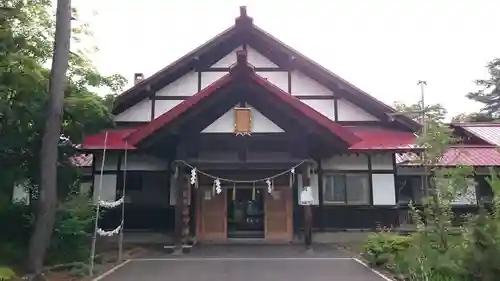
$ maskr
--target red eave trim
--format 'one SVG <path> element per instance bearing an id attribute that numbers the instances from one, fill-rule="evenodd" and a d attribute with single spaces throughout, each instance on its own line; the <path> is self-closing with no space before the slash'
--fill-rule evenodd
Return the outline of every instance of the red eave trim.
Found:
<path id="1" fill-rule="evenodd" d="M 190 108 L 194 106 L 207 97 L 223 86 L 228 84 L 231 80 L 231 74 L 227 74 L 221 78 L 194 95 L 160 116 L 146 125 L 140 128 L 136 131 L 130 134 L 127 138 L 129 144 L 135 146 L 144 139 L 158 130 L 176 118 Z"/>
<path id="2" fill-rule="evenodd" d="M 348 130 L 342 126 L 336 123 L 307 105 L 298 99 L 291 95 L 285 92 L 281 89 L 257 74 L 250 75 L 252 80 L 282 100 L 301 112 L 308 117 L 312 119 L 321 125 L 340 138 L 350 146 L 357 142 L 362 140 L 356 136 Z"/>

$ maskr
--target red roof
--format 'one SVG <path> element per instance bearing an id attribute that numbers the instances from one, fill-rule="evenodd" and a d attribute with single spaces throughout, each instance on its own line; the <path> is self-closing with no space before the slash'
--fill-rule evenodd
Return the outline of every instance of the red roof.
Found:
<path id="1" fill-rule="evenodd" d="M 131 150 L 135 149 L 135 147 L 127 143 L 125 139 L 126 137 L 136 130 L 136 128 L 130 128 L 126 129 L 113 129 L 104 131 L 98 134 L 84 137 L 83 143 L 81 144 L 80 149 L 85 150 L 100 150 L 105 148 L 109 150 L 122 150 L 127 149 Z M 105 137 L 107 132 L 107 138 Z"/>
<path id="2" fill-rule="evenodd" d="M 379 150 L 402 151 L 415 150 L 419 148 L 415 146 L 416 137 L 413 133 L 402 132 L 386 129 L 377 129 L 361 127 L 344 127 L 360 139 L 360 140 L 349 148 L 351 150 Z M 108 131 L 108 136 L 107 149 L 125 149 L 125 139 L 135 131 L 139 131 L 141 127 L 136 128 L 138 129 L 114 129 Z M 100 134 L 86 137 L 82 145 L 82 149 L 103 149 L 104 147 L 105 132 L 101 132 Z M 135 147 L 129 144 L 128 149 L 135 149 Z"/>
<path id="3" fill-rule="evenodd" d="M 444 154 L 440 162 L 440 165 L 447 166 L 465 165 L 474 166 L 500 166 L 500 151 L 498 147 L 486 146 L 457 146 L 448 148 Z"/>
<path id="4" fill-rule="evenodd" d="M 348 130 L 336 123 L 332 121 L 322 114 L 313 109 L 291 95 L 285 92 L 260 76 L 256 74 L 252 66 L 247 63 L 246 51 L 240 50 L 237 54 L 237 63 L 231 69 L 230 73 L 224 76 L 201 91 L 187 99 L 167 112 L 131 134 L 127 139 L 131 145 L 136 145 L 146 138 L 177 118 L 182 114 L 223 87 L 234 81 L 236 76 L 248 78 L 252 81 L 268 90 L 270 94 L 272 94 L 285 103 L 299 111 L 305 116 L 316 122 L 344 141 L 346 144 L 351 145 L 361 140 Z M 238 81 L 242 81 L 240 78 Z"/>
<path id="5" fill-rule="evenodd" d="M 349 148 L 349 150 L 388 150 L 399 151 L 420 149 L 416 143 L 417 136 L 413 133 L 397 131 L 388 129 L 378 128 L 354 127 L 348 127 L 352 132 L 362 140 Z"/>

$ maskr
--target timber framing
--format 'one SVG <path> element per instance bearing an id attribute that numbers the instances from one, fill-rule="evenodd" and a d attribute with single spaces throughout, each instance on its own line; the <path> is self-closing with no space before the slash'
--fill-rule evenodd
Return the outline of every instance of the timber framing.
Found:
<path id="1" fill-rule="evenodd" d="M 288 124 L 299 124 L 310 133 L 315 133 L 311 130 L 329 131 L 330 140 L 339 144 L 343 142 L 345 148 L 360 140 L 357 136 L 341 126 L 331 121 L 325 116 L 301 102 L 297 99 L 256 74 L 254 68 L 248 64 L 246 51 L 242 50 L 238 52 L 238 63 L 232 68 L 230 73 L 224 76 L 201 91 L 136 131 L 127 137 L 130 145 L 137 145 L 157 131 L 172 123 L 177 123 L 177 127 L 187 123 L 192 127 L 190 119 L 195 118 L 203 109 L 214 115 L 209 118 L 197 119 L 204 122 L 196 123 L 200 128 L 190 129 L 198 132 L 222 115 L 235 104 L 244 100 L 249 102 L 274 122 L 278 121 L 284 117 L 289 120 L 277 124 L 284 127 Z M 171 132 L 187 131 L 178 127 L 173 130 L 170 126 Z"/>
<path id="2" fill-rule="evenodd" d="M 345 99 L 362 108 L 382 120 L 390 118 L 387 114 L 396 112 L 395 110 L 374 98 L 313 61 L 253 24 L 253 19 L 247 15 L 245 7 L 240 7 L 240 15 L 236 20 L 234 25 L 199 47 L 163 69 L 138 83 L 117 97 L 113 111 L 117 115 L 146 97 L 151 95 L 151 91 L 157 91 L 190 71 L 203 69 L 209 71 L 210 66 L 239 46 L 249 46 L 261 53 L 284 71 L 298 70 L 334 92 L 337 96 Z M 416 131 L 421 126 L 406 116 L 397 116 L 394 121 L 401 124 L 411 130 Z M 289 84 L 289 93 L 293 90 Z M 276 71 L 272 67 L 269 71 Z M 299 95 L 302 93 L 294 93 Z"/>

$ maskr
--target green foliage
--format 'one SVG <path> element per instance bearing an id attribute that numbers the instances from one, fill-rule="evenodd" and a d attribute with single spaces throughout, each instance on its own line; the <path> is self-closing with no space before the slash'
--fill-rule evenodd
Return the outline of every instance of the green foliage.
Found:
<path id="1" fill-rule="evenodd" d="M 413 116 L 414 120 L 420 123 L 422 122 L 422 113 L 421 115 L 422 108 L 422 104 L 418 103 L 409 105 L 399 102 L 395 102 L 393 106 L 398 112 L 408 113 L 409 116 Z M 436 122 L 443 122 L 446 116 L 447 111 L 442 104 L 433 104 L 425 106 L 425 118 L 428 120 L 433 120 Z"/>
<path id="2" fill-rule="evenodd" d="M 33 220 L 33 215 L 30 207 L 22 203 L 18 203 L 12 204 L 9 199 L 0 198 L 0 227 L 3 231 L 0 231 L 0 264 L 5 264 L 10 265 L 21 262 L 25 259 L 27 250 L 28 243 L 31 231 L 31 227 Z"/>
<path id="3" fill-rule="evenodd" d="M 48 259 L 49 263 L 63 263 L 79 261 L 86 261 L 89 256 L 90 243 L 88 234 L 92 229 L 95 214 L 94 210 L 94 206 L 86 197 L 78 195 L 70 195 L 64 202 L 60 204 L 57 213 L 56 223 L 52 242 L 50 246 Z M 30 207 L 22 203 L 13 204 L 4 200 L 0 202 L 0 219 L 2 231 L 0 231 L 0 264 L 9 264 L 7 265 L 19 264 L 24 261 L 27 253 L 27 248 L 33 223 L 33 213 Z"/>
<path id="4" fill-rule="evenodd" d="M 88 235 L 91 231 L 94 220 L 95 213 L 93 205 L 88 198 L 81 196 L 70 196 L 59 208 L 57 215 L 53 238 L 49 253 L 48 260 L 53 263 L 62 263 L 86 260 L 89 256 L 90 249 Z"/>
<path id="5" fill-rule="evenodd" d="M 407 236 L 401 236 L 393 233 L 387 232 L 382 232 L 378 233 L 371 234 L 365 242 L 363 246 L 363 255 L 366 260 L 372 265 L 377 266 L 384 266 L 389 267 L 393 266 L 395 262 L 397 257 L 402 253 L 406 251 L 410 246 L 411 241 L 411 237 Z"/>
<path id="6" fill-rule="evenodd" d="M 39 180 L 40 146 L 45 124 L 45 111 L 48 100 L 49 70 L 54 43 L 55 18 L 53 14 L 51 1 L 0 0 L 0 136 L 0 223 L 2 227 L 0 234 L 0 261 L 10 264 L 24 262 L 28 243 L 35 215 L 30 206 L 11 203 L 12 191 L 15 184 L 21 182 L 26 183 L 33 203 L 39 196 Z M 59 152 L 57 180 L 58 197 L 62 200 L 57 215 L 56 229 L 49 253 L 52 262 L 69 261 L 82 259 L 88 246 L 85 240 L 91 213 L 88 203 L 76 203 L 75 198 L 67 196 L 76 188 L 80 173 L 69 159 L 76 154 L 75 144 L 79 144 L 84 134 L 91 134 L 112 125 L 112 117 L 110 111 L 114 97 L 126 83 L 125 79 L 118 74 L 107 76 L 102 74 L 94 67 L 89 59 L 89 46 L 84 44 L 91 34 L 88 24 L 80 21 L 77 11 L 73 11 L 71 50 L 63 111 L 62 134 Z M 97 90 L 107 90 L 107 94 L 103 97 L 97 94 Z"/>
<path id="7" fill-rule="evenodd" d="M 483 104 L 482 112 L 486 116 L 490 118 L 495 120 L 500 118 L 500 58 L 496 58 L 489 62 L 486 67 L 490 77 L 487 79 L 482 79 L 476 80 L 476 84 L 481 88 L 477 91 L 468 93 L 467 97 L 472 100 Z"/>
<path id="8" fill-rule="evenodd" d="M 469 122 L 491 122 L 496 120 L 491 117 L 487 115 L 489 114 L 479 112 L 481 113 L 461 113 L 457 115 L 452 118 L 452 123 Z"/>
<path id="9" fill-rule="evenodd" d="M 469 182 L 469 178 L 472 174 L 472 168 L 467 166 L 461 166 L 450 168 L 444 168 L 440 166 L 443 154 L 450 143 L 456 143 L 460 141 L 453 138 L 451 130 L 447 126 L 443 126 L 438 119 L 429 119 L 418 140 L 425 150 L 419 162 L 429 174 L 426 178 L 426 187 L 424 191 L 423 208 L 419 211 L 410 204 L 411 215 L 417 226 L 417 231 L 409 237 L 399 237 L 389 236 L 392 241 L 400 241 L 397 239 L 404 239 L 410 242 L 408 247 L 400 248 L 396 252 L 390 247 L 380 247 L 381 251 L 378 255 L 380 260 L 385 260 L 385 267 L 413 281 L 420 281 L 424 280 L 435 281 L 451 280 L 456 281 L 467 280 L 468 276 L 464 266 L 465 244 L 463 238 L 452 231 L 453 214 L 451 208 L 451 204 L 456 197 L 467 193 Z"/>
<path id="10" fill-rule="evenodd" d="M 54 19 L 49 1 L 0 0 L 1 13 L 0 22 L 0 131 L 0 169 L 0 195 L 9 196 L 14 183 L 27 179 L 37 193 L 40 144 L 44 125 L 44 113 L 48 97 L 49 69 L 46 68 L 51 59 L 54 37 Z M 80 142 L 84 134 L 91 134 L 112 124 L 110 108 L 115 94 L 119 92 L 126 83 L 125 79 L 119 75 L 104 76 L 97 71 L 88 58 L 88 53 L 80 43 L 90 34 L 88 25 L 78 21 L 78 13 L 74 11 L 75 19 L 72 23 L 72 50 L 68 72 L 68 81 L 65 97 L 62 134 L 70 140 L 69 144 L 76 144 Z M 62 147 L 64 156 L 60 157 L 61 169 L 68 163 L 67 158 L 72 156 L 76 151 Z M 108 89 L 109 93 L 103 98 L 94 91 L 99 88 Z M 59 186 L 67 186 L 66 182 L 61 182 Z"/>
<path id="11" fill-rule="evenodd" d="M 497 280 L 500 275 L 500 264 L 496 261 L 500 255 L 500 179 L 497 173 L 491 168 L 489 183 L 492 188 L 494 194 L 491 209 L 481 208 L 478 215 L 470 219 L 467 230 L 464 234 L 465 250 L 464 265 L 467 270 L 469 278 L 476 280 L 487 281 L 492 281 Z"/>
<path id="12" fill-rule="evenodd" d="M 17 278 L 17 276 L 13 270 L 11 268 L 7 267 L 1 267 L 0 265 L 0 281 L 9 281 L 15 279 L 13 278 Z"/>

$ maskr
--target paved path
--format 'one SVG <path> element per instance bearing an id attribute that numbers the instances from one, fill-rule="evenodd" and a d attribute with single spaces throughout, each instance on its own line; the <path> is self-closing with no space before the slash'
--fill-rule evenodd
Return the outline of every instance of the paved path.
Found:
<path id="1" fill-rule="evenodd" d="M 189 254 L 177 257 L 168 256 L 131 261 L 98 281 L 159 281 L 170 280 L 175 281 L 179 280 L 194 281 L 224 281 L 228 280 L 247 281 L 302 281 L 306 280 L 323 281 L 386 281 L 358 262 L 339 253 L 328 251 L 315 250 L 314 253 L 305 253 L 302 249 L 291 246 L 284 247 L 266 246 L 268 247 L 251 246 L 247 247 L 201 247 Z"/>

